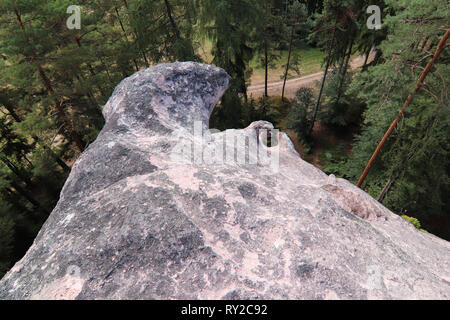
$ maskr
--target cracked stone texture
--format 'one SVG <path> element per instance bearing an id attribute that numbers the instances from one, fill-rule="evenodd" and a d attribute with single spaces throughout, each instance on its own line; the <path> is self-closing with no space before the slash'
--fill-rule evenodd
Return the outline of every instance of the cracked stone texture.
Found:
<path id="1" fill-rule="evenodd" d="M 207 130 L 211 111 L 229 85 L 230 78 L 222 69 L 208 65 L 187 62 L 160 65 L 138 72 L 120 83 L 103 109 L 106 125 L 97 139 L 78 159 L 62 191 L 60 200 L 26 254 L 0 282 L 0 299 L 450 299 L 450 243 L 419 231 L 346 180 L 327 175 L 301 159 L 286 134 L 281 134 L 275 147 L 279 149 L 279 171 L 275 172 L 266 166 L 233 162 L 193 163 L 173 161 L 173 151 L 181 141 L 192 142 L 203 149 L 220 144 L 226 134 L 233 134 L 259 143 L 261 148 L 269 149 L 257 137 L 262 128 L 272 128 L 270 123 L 259 121 L 244 129 L 209 134 Z M 194 121 L 200 121 L 206 141 L 193 136 Z M 247 144 L 235 147 L 250 150 Z"/>

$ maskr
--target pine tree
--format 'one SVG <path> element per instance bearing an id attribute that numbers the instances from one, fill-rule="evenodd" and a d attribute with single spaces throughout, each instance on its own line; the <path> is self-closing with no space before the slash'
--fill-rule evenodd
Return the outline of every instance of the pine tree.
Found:
<path id="1" fill-rule="evenodd" d="M 324 72 L 318 96 L 314 110 L 312 122 L 308 135 L 311 135 L 321 104 L 323 92 L 327 75 L 330 67 L 338 63 L 342 72 L 345 59 L 348 55 L 347 51 L 350 43 L 350 55 L 355 33 L 348 31 L 355 29 L 355 21 L 354 23 L 355 13 L 353 12 L 354 0 L 339 1 L 329 0 L 324 1 L 324 11 L 316 20 L 316 31 L 313 38 L 318 42 L 319 46 L 326 48 L 327 54 Z"/>
<path id="2" fill-rule="evenodd" d="M 283 15 L 278 11 L 276 9 L 272 0 L 264 0 L 258 2 L 259 6 L 260 19 L 258 20 L 260 23 L 257 27 L 258 30 L 257 35 L 255 40 L 256 46 L 255 48 L 258 54 L 258 60 L 265 71 L 264 92 L 264 97 L 268 97 L 268 83 L 269 69 L 274 67 L 276 62 L 280 57 L 279 49 L 280 41 L 284 33 Z"/>
<path id="3" fill-rule="evenodd" d="M 22 72 L 26 70 L 40 79 L 42 85 L 46 88 L 48 95 L 51 99 L 59 120 L 62 122 L 67 132 L 75 143 L 79 150 L 83 151 L 84 145 L 79 135 L 74 129 L 73 124 L 66 111 L 64 103 L 55 90 L 54 82 L 49 78 L 47 68 L 44 66 L 46 61 L 46 56 L 50 50 L 54 49 L 55 41 L 50 41 L 51 38 L 43 32 L 46 28 L 41 25 L 48 23 L 48 10 L 51 6 L 45 2 L 38 3 L 30 2 L 21 2 L 19 6 L 13 1 L 8 1 L 2 5 L 1 9 L 6 11 L 10 18 L 9 21 L 15 24 L 15 28 L 10 24 L 9 33 L 9 37 L 5 40 L 7 47 L 5 51 L 7 55 L 14 56 L 17 61 L 24 57 L 22 65 L 13 65 L 10 69 L 15 67 L 20 68 Z M 38 13 L 35 6 L 39 4 L 41 10 Z M 35 20 L 28 18 L 35 18 Z"/>
<path id="4" fill-rule="evenodd" d="M 151 62 L 157 63 L 161 61 L 199 61 L 200 59 L 195 53 L 195 47 L 193 39 L 193 27 L 196 23 L 197 19 L 197 8 L 195 2 L 184 0 L 159 0 L 157 1 L 141 0 L 131 2 L 128 9 L 129 21 L 131 27 L 134 31 L 137 44 L 141 51 L 145 52 Z"/>
<path id="5" fill-rule="evenodd" d="M 348 119 L 350 108 L 358 105 L 357 101 L 354 101 L 353 97 L 347 93 L 347 91 L 351 82 L 352 73 L 343 72 L 339 72 L 340 70 L 336 69 L 331 71 L 327 81 L 323 96 L 324 96 L 324 102 L 321 108 L 321 113 L 319 116 L 320 122 L 329 125 L 336 125 L 342 127 L 349 125 L 349 119 Z"/>
<path id="6" fill-rule="evenodd" d="M 446 237 L 450 236 L 450 218 L 447 211 L 449 186 L 448 168 L 449 150 L 449 114 L 447 84 L 450 80 L 449 76 L 449 52 L 444 50 L 429 74 L 424 85 L 401 118 L 399 124 L 383 148 L 363 186 L 369 192 L 397 213 L 404 213 L 420 219 L 425 228 L 432 232 Z M 421 0 L 409 1 L 396 1 L 386 0 L 386 4 L 393 9 L 393 13 L 385 18 L 385 23 L 391 36 L 380 44 L 384 61 L 357 76 L 351 87 L 353 92 L 367 105 L 361 134 L 357 136 L 353 150 L 353 154 L 346 165 L 346 176 L 354 181 L 358 179 L 373 151 L 410 93 L 415 86 L 417 79 L 447 27 L 446 5 L 439 1 L 428 1 L 426 6 Z M 424 41 L 432 44 L 425 47 Z"/>
<path id="7" fill-rule="evenodd" d="M 383 26 L 379 29 L 370 29 L 366 27 L 368 17 L 367 10 L 368 6 L 375 5 L 380 8 L 381 13 L 384 13 L 388 9 L 392 11 L 392 8 L 387 7 L 384 0 L 364 0 L 362 1 L 357 1 L 354 6 L 354 11 L 356 14 L 356 19 L 359 29 L 355 42 L 356 49 L 362 54 L 364 54 L 365 58 L 362 69 L 366 70 L 370 53 L 375 50 L 376 54 L 376 58 L 369 64 L 374 65 L 380 62 L 380 54 L 381 52 L 378 47 L 381 42 L 387 38 L 387 29 Z"/>
<path id="8" fill-rule="evenodd" d="M 290 74 L 291 69 L 297 74 L 295 75 L 300 75 L 299 67 L 301 58 L 293 50 L 301 44 L 304 44 L 305 33 L 310 27 L 307 21 L 307 11 L 306 6 L 295 1 L 292 5 L 287 5 L 286 10 L 284 21 L 287 29 L 291 29 L 286 33 L 290 35 L 287 40 L 288 44 L 288 57 L 286 63 L 283 67 L 285 67 L 285 72 L 283 77 L 282 98 L 284 102 L 285 88 L 287 79 Z"/>
<path id="9" fill-rule="evenodd" d="M 251 45 L 259 18 L 258 11 L 257 1 L 253 0 L 202 0 L 199 7 L 200 11 L 199 16 L 200 31 L 202 35 L 213 43 L 213 47 L 212 51 L 213 59 L 212 63 L 220 67 L 224 68 L 233 79 L 230 87 L 222 98 L 220 106 L 215 109 L 211 119 L 211 126 L 220 129 L 242 127 L 242 98 L 247 99 L 246 79 L 249 62 L 252 59 L 255 52 Z"/>
<path id="10" fill-rule="evenodd" d="M 308 131 L 311 124 L 312 118 L 312 108 L 315 102 L 314 97 L 313 90 L 310 88 L 300 88 L 296 93 L 295 99 L 292 100 L 292 108 L 288 115 L 288 127 L 295 131 L 300 141 L 309 144 L 309 140 Z"/>

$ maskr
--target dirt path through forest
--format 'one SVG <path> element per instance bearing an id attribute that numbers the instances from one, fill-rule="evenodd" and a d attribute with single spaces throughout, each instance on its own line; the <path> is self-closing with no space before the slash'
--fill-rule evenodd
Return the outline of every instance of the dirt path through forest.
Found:
<path id="1" fill-rule="evenodd" d="M 288 98 L 293 98 L 297 90 L 302 87 L 313 87 L 315 82 L 321 80 L 323 75 L 323 71 L 298 78 L 288 80 L 286 81 L 285 96 Z M 257 98 L 263 96 L 264 92 L 265 86 L 264 84 L 260 84 L 256 85 L 252 85 L 247 88 L 247 92 L 249 97 Z M 268 96 L 281 96 L 283 81 L 277 81 L 268 83 Z M 350 65 L 352 70 L 362 67 L 364 63 L 364 56 L 358 56 L 351 59 Z M 369 57 L 368 63 L 373 59 L 374 53 L 372 52 Z"/>

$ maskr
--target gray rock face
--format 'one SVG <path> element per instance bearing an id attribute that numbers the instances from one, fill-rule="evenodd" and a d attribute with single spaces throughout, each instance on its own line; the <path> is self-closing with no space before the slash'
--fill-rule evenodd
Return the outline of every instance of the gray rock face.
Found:
<path id="1" fill-rule="evenodd" d="M 121 81 L 103 110 L 106 124 L 99 136 L 76 162 L 62 191 L 60 200 L 27 253 L 0 282 L 0 299 L 435 299 L 450 299 L 450 243 L 419 231 L 347 181 L 327 175 L 301 159 L 286 134 L 277 134 L 270 123 L 259 121 L 242 130 L 208 132 L 208 120 L 212 109 L 228 86 L 231 78 L 221 69 L 207 65 L 192 63 L 173 63 L 149 68 Z"/>

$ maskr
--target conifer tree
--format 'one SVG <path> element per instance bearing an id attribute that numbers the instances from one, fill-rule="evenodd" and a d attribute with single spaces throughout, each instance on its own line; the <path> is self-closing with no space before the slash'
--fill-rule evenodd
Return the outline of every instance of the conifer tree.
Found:
<path id="1" fill-rule="evenodd" d="M 292 5 L 287 5 L 284 18 L 284 22 L 288 30 L 289 36 L 287 40 L 288 44 L 288 55 L 286 63 L 284 66 L 285 68 L 284 77 L 283 75 L 282 100 L 284 101 L 286 82 L 292 68 L 295 72 L 297 76 L 300 74 L 299 66 L 301 57 L 298 56 L 294 50 L 298 45 L 303 44 L 306 36 L 306 32 L 309 28 L 309 24 L 307 18 L 307 11 L 306 6 L 295 1 Z"/>
<path id="2" fill-rule="evenodd" d="M 213 57 L 212 63 L 220 67 L 224 68 L 233 79 L 230 87 L 222 98 L 220 106 L 215 110 L 211 118 L 211 125 L 219 129 L 238 127 L 242 126 L 241 120 L 242 104 L 242 97 L 246 99 L 247 95 L 246 82 L 246 73 L 250 59 L 252 59 L 255 52 L 251 45 L 251 43 L 254 38 L 255 26 L 259 24 L 258 6 L 256 0 L 201 0 L 199 20 L 201 34 L 213 43 L 212 53 Z"/>
<path id="3" fill-rule="evenodd" d="M 323 46 L 327 51 L 324 73 L 322 79 L 316 104 L 314 109 L 312 122 L 308 135 L 312 133 L 317 115 L 321 105 L 323 91 L 329 68 L 341 61 L 339 64 L 341 69 L 344 63 L 344 60 L 347 55 L 347 49 L 350 42 L 353 43 L 353 40 L 354 34 L 348 31 L 354 26 L 355 12 L 353 12 L 354 4 L 354 0 L 339 1 L 333 0 L 324 0 L 324 12 L 316 17 L 316 30 L 312 37 L 318 42 L 319 46 Z"/>
<path id="4" fill-rule="evenodd" d="M 448 168 L 449 150 L 449 129 L 448 124 L 450 112 L 448 104 L 449 62 L 449 52 L 445 49 L 428 75 L 426 82 L 400 120 L 399 124 L 383 148 L 363 186 L 370 193 L 384 202 L 389 208 L 398 213 L 406 213 L 420 219 L 425 228 L 432 232 L 449 237 L 450 218 L 447 211 L 449 186 Z M 393 9 L 391 15 L 385 17 L 385 23 L 390 36 L 380 44 L 384 61 L 357 76 L 351 87 L 352 92 L 367 104 L 362 131 L 356 138 L 352 156 L 348 161 L 345 168 L 346 176 L 354 181 L 358 179 L 373 151 L 410 93 L 434 49 L 448 27 L 446 5 L 439 1 L 429 1 L 425 6 L 423 1 L 396 1 L 386 0 L 386 4 Z M 423 38 L 432 44 L 425 50 Z"/>
<path id="5" fill-rule="evenodd" d="M 264 69 L 265 78 L 264 83 L 264 97 L 268 97 L 268 83 L 269 69 L 274 67 L 275 63 L 280 57 L 279 49 L 280 41 L 284 34 L 283 14 L 276 9 L 272 0 L 264 0 L 258 2 L 259 6 L 260 19 L 258 20 L 260 23 L 257 27 L 258 29 L 257 36 L 255 40 L 256 46 L 256 50 L 259 56 L 258 57 L 260 64 Z"/>

